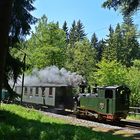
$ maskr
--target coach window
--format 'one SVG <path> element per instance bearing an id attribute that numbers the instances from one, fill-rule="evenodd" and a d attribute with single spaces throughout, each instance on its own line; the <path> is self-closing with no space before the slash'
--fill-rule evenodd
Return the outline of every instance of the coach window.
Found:
<path id="1" fill-rule="evenodd" d="M 113 90 L 109 89 L 105 90 L 105 98 L 113 98 Z"/>
<path id="2" fill-rule="evenodd" d="M 27 95 L 27 87 L 25 87 L 24 90 L 24 95 Z"/>
<path id="3" fill-rule="evenodd" d="M 38 96 L 39 94 L 39 88 L 37 86 L 36 89 L 35 96 Z"/>
<path id="4" fill-rule="evenodd" d="M 42 87 L 42 97 L 45 97 L 45 87 Z"/>
<path id="5" fill-rule="evenodd" d="M 50 87 L 49 90 L 49 95 L 52 95 L 52 87 Z"/>
<path id="6" fill-rule="evenodd" d="M 30 88 L 30 96 L 33 96 L 33 88 Z"/>

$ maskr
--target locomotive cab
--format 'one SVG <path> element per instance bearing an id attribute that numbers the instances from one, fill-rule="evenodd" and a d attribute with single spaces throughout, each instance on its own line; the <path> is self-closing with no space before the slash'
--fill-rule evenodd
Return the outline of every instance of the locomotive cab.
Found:
<path id="1" fill-rule="evenodd" d="M 107 119 L 114 120 L 119 120 L 123 118 L 124 119 L 126 118 L 129 110 L 129 96 L 130 92 L 129 88 L 128 88 L 125 86 L 108 86 L 110 87 L 105 87 L 104 90 L 104 95 L 105 101 L 104 101 L 106 105 L 105 104 L 105 108 L 104 112 L 107 114 L 106 117 Z"/>
<path id="2" fill-rule="evenodd" d="M 128 113 L 129 109 L 129 98 L 130 92 L 129 88 L 128 88 L 125 86 L 121 86 L 116 89 L 116 93 L 115 98 L 116 96 L 115 105 L 115 116 L 117 117 L 124 118 L 125 119 Z"/>

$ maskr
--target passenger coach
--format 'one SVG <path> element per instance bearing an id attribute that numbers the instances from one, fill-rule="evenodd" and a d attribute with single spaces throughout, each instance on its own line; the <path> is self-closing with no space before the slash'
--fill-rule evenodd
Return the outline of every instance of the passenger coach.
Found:
<path id="1" fill-rule="evenodd" d="M 43 85 L 25 86 L 23 87 L 23 94 L 22 101 L 26 103 L 30 103 L 38 105 L 45 105 L 49 107 L 58 107 L 63 109 L 66 108 L 70 109 L 72 108 L 73 100 L 73 95 L 72 88 L 71 86 L 63 85 L 45 84 L 47 85 Z M 17 86 L 16 85 L 15 90 L 21 96 L 22 88 L 21 86 Z"/>

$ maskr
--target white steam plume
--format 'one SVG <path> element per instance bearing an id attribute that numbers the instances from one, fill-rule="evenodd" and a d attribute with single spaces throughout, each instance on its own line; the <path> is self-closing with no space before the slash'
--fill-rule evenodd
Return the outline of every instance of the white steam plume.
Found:
<path id="1" fill-rule="evenodd" d="M 24 85 L 28 85 L 33 86 L 33 85 L 50 84 L 63 84 L 67 85 L 76 86 L 83 80 L 82 76 L 75 73 L 73 73 L 69 71 L 68 71 L 64 68 L 63 68 L 59 70 L 59 68 L 55 66 L 50 66 L 52 67 L 47 67 L 44 69 L 38 71 L 37 69 L 33 70 L 32 74 L 28 76 L 25 76 L 24 83 Z"/>

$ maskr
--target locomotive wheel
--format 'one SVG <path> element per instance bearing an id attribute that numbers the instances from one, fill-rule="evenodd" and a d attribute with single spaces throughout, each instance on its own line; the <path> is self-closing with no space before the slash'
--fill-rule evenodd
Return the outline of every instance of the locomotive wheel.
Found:
<path id="1" fill-rule="evenodd" d="M 121 118 L 117 118 L 113 121 L 117 122 L 120 122 Z"/>
<path id="2" fill-rule="evenodd" d="M 82 119 L 80 118 L 82 118 L 80 114 L 76 114 L 76 118 Z"/>
<path id="3" fill-rule="evenodd" d="M 101 114 L 98 114 L 98 116 L 97 120 L 100 121 L 105 121 L 105 117 L 104 119 Z"/>

